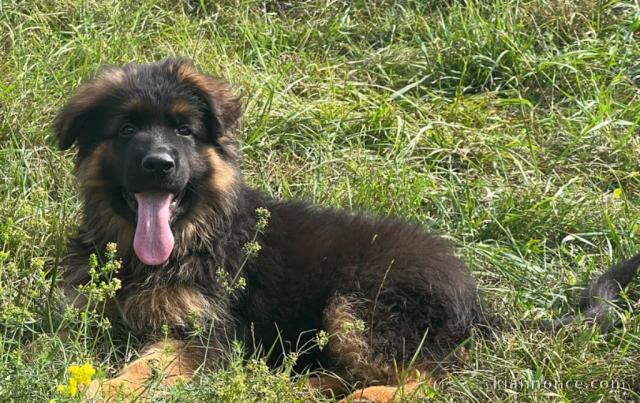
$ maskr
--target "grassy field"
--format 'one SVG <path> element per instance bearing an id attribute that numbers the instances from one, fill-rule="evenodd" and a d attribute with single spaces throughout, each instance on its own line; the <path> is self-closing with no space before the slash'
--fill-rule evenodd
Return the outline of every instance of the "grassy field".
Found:
<path id="1" fill-rule="evenodd" d="M 637 281 L 619 310 L 622 325 L 606 336 L 582 322 L 555 334 L 524 327 L 519 323 L 560 316 L 573 310 L 581 287 L 606 267 L 638 251 L 640 211 L 640 7 L 637 1 L 562 0 L 286 1 L 12 1 L 0 1 L 0 401 L 75 401 L 56 385 L 68 385 L 70 365 L 92 364 L 101 376 L 111 376 L 135 352 L 110 342 L 108 329 L 91 338 L 85 326 L 101 319 L 83 312 L 63 312 L 72 337 L 59 336 L 59 305 L 56 289 L 65 242 L 78 223 L 79 202 L 72 170 L 72 153 L 58 153 L 50 128 L 55 113 L 81 81 L 104 64 L 151 61 L 177 55 L 191 58 L 202 68 L 231 81 L 244 96 L 246 108 L 241 134 L 246 181 L 273 195 L 412 219 L 450 238 L 477 278 L 488 307 L 498 313 L 511 329 L 491 339 L 478 336 L 469 341 L 468 360 L 427 391 L 434 400 L 612 401 L 640 399 L 640 312 Z M 303 377 L 289 380 L 290 365 L 271 372 L 258 360 L 243 362 L 235 351 L 226 368 L 172 390 L 155 390 L 158 399 L 181 401 L 290 401 L 311 398 Z"/>

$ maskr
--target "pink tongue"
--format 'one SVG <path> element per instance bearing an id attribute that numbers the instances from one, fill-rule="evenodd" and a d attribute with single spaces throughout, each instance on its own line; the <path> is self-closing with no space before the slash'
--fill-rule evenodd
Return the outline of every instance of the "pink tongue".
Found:
<path id="1" fill-rule="evenodd" d="M 134 250 L 140 261 L 147 265 L 161 265 L 167 261 L 171 253 L 174 246 L 174 238 L 169 225 L 171 217 L 170 206 L 173 197 L 173 193 L 155 191 L 138 193 L 134 195 L 138 204 L 138 214 L 137 223 L 134 240 Z"/>

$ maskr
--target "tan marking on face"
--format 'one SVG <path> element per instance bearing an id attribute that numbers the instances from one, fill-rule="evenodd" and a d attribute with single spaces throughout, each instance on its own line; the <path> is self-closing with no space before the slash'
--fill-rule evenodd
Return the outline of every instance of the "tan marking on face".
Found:
<path id="1" fill-rule="evenodd" d="M 218 193 L 224 196 L 225 195 L 232 192 L 235 187 L 237 180 L 237 169 L 229 163 L 222 159 L 214 149 L 211 148 L 207 150 L 206 155 L 210 163 L 210 165 L 213 169 L 210 179 L 210 187 Z"/>
<path id="2" fill-rule="evenodd" d="M 209 194 L 195 206 L 191 209 L 187 218 L 181 221 L 174 234 L 176 238 L 176 250 L 180 250 L 185 245 L 190 245 L 204 237 L 204 242 L 212 227 L 212 222 L 230 213 L 234 208 L 240 178 L 238 170 L 233 164 L 226 161 L 219 156 L 213 146 L 202 153 L 200 157 L 207 160 L 212 171 L 206 184 Z"/>
<path id="3" fill-rule="evenodd" d="M 121 257 L 122 256 L 130 255 L 132 249 L 135 227 L 130 223 L 112 210 L 109 205 L 108 210 L 105 209 L 105 215 L 109 214 L 107 223 L 105 227 L 105 232 L 111 234 L 112 239 L 116 239 L 117 249 Z"/>
<path id="4" fill-rule="evenodd" d="M 94 211 L 89 218 L 91 226 L 87 230 L 94 240 L 101 240 L 116 241 L 118 248 L 118 252 L 122 256 L 131 252 L 135 227 L 112 209 L 109 198 L 104 192 L 108 185 L 108 180 L 102 176 L 103 168 L 103 161 L 113 157 L 112 151 L 108 143 L 100 143 L 91 153 L 78 164 L 77 171 L 81 192 L 86 203 L 95 206 Z"/>
<path id="5" fill-rule="evenodd" d="M 87 226 L 86 233 L 89 238 L 95 240 L 96 244 L 103 244 L 107 242 L 116 242 L 118 255 L 124 257 L 131 254 L 132 250 L 135 226 L 115 212 L 112 208 L 109 200 L 105 198 L 105 194 L 96 189 L 95 190 L 84 193 L 85 202 L 90 203 L 94 210 L 91 215 L 87 217 Z"/>
<path id="6" fill-rule="evenodd" d="M 77 175 L 80 182 L 80 185 L 83 191 L 90 189 L 102 188 L 106 186 L 107 182 L 102 175 L 102 164 L 103 158 L 108 158 L 106 157 L 112 153 L 109 147 L 106 143 L 101 143 L 92 151 L 90 155 L 84 158 L 79 164 L 77 168 Z"/>
<path id="7" fill-rule="evenodd" d="M 190 103 L 184 100 L 178 100 L 173 103 L 170 108 L 171 113 L 175 115 L 182 115 L 189 114 L 192 110 Z"/>
<path id="8" fill-rule="evenodd" d="M 145 104 L 143 100 L 138 98 L 134 98 L 127 101 L 124 105 L 124 109 L 131 111 L 132 110 L 139 110 L 144 108 Z"/>

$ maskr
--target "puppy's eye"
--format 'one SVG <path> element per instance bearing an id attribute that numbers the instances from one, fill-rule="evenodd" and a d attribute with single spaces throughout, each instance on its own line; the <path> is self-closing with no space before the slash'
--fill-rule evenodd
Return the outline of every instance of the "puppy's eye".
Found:
<path id="1" fill-rule="evenodd" d="M 120 128 L 119 135 L 123 137 L 129 137 L 136 133 L 138 129 L 134 126 L 130 124 L 125 124 Z"/>
<path id="2" fill-rule="evenodd" d="M 192 134 L 192 133 L 191 129 L 187 126 L 185 125 L 181 125 L 183 126 L 179 126 L 176 130 L 176 133 L 182 136 L 188 136 Z"/>

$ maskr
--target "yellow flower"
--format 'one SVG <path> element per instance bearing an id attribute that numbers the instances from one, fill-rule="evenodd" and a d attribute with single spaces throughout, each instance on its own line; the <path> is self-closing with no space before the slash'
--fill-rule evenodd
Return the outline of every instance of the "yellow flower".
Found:
<path id="1" fill-rule="evenodd" d="M 96 372 L 96 371 L 91 364 L 86 363 L 81 366 L 75 365 L 69 366 L 68 371 L 70 375 L 69 380 L 67 385 L 59 384 L 56 389 L 58 393 L 64 394 L 70 397 L 75 397 L 78 392 L 78 385 L 88 385 L 91 381 Z"/>
<path id="2" fill-rule="evenodd" d="M 72 397 L 76 396 L 78 391 L 77 386 L 77 380 L 76 382 L 73 378 L 69 380 L 69 385 L 59 384 L 56 389 L 58 393 L 68 396 Z"/>
<path id="3" fill-rule="evenodd" d="M 91 381 L 93 376 L 95 375 L 96 371 L 91 364 L 86 363 L 81 366 L 73 365 L 69 366 L 69 372 L 71 376 L 71 380 L 73 380 L 78 384 L 84 385 L 88 385 Z"/>
<path id="4" fill-rule="evenodd" d="M 78 391 L 78 385 L 77 381 L 73 378 L 71 378 L 67 387 L 67 394 L 72 397 L 76 396 Z"/>
<path id="5" fill-rule="evenodd" d="M 621 188 L 615 188 L 613 191 L 613 197 L 616 198 L 621 198 L 623 194 L 623 189 Z"/>

